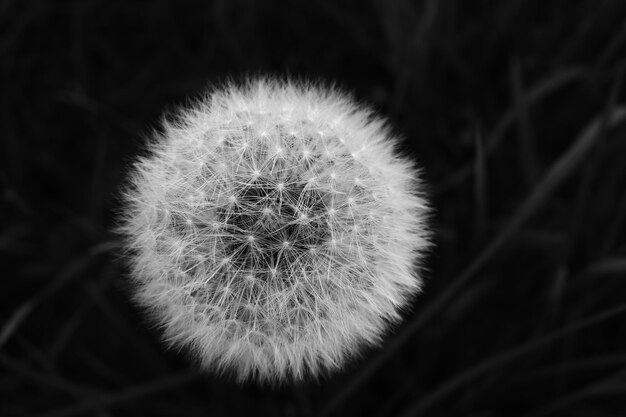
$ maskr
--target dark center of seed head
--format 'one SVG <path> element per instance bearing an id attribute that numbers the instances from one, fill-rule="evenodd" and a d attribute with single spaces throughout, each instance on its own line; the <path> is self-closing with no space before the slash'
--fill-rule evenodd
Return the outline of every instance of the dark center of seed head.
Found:
<path id="1" fill-rule="evenodd" d="M 234 270 L 245 271 L 257 274 L 262 280 L 279 276 L 283 279 L 290 277 L 286 272 L 297 258 L 317 249 L 320 245 L 329 239 L 329 229 L 327 223 L 324 193 L 307 187 L 305 181 L 280 182 L 270 179 L 258 177 L 250 181 L 236 196 L 237 204 L 232 205 L 224 216 L 224 222 L 229 230 L 234 231 L 225 248 L 227 254 L 232 254 L 231 266 Z"/>

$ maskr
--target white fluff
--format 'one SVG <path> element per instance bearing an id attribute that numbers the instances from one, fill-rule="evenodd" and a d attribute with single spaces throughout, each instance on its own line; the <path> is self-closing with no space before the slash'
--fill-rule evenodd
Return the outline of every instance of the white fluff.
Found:
<path id="1" fill-rule="evenodd" d="M 282 382 L 339 368 L 364 345 L 377 344 L 389 325 L 399 320 L 398 310 L 420 291 L 419 260 L 429 246 L 426 219 L 428 210 L 414 162 L 395 153 L 396 140 L 380 118 L 339 91 L 314 84 L 260 78 L 239 85 L 231 84 L 210 92 L 181 113 L 176 123 L 165 123 L 163 132 L 149 146 L 150 155 L 137 160 L 124 193 L 125 203 L 120 229 L 126 240 L 137 301 L 151 311 L 170 345 L 188 348 L 204 368 L 218 372 L 230 371 L 241 381 Z"/>

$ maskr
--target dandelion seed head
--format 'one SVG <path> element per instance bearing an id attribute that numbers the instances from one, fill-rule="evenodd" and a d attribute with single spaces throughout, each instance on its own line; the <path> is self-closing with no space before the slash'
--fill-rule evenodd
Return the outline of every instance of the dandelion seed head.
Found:
<path id="1" fill-rule="evenodd" d="M 395 153 L 398 140 L 380 118 L 342 92 L 319 85 L 257 78 L 240 85 L 231 84 L 210 92 L 190 108 L 182 109 L 176 122 L 169 122 L 149 146 L 150 154 L 137 160 L 130 174 L 119 231 L 124 235 L 137 301 L 151 312 L 169 345 L 188 349 L 204 369 L 232 373 L 239 381 L 280 382 L 300 379 L 339 369 L 365 346 L 378 344 L 391 324 L 400 321 L 399 311 L 422 289 L 421 262 L 429 246 L 428 206 L 415 163 Z"/>

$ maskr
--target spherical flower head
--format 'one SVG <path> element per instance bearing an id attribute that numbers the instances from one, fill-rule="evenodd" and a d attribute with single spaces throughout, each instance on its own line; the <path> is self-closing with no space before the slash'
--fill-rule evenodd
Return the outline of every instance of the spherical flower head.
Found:
<path id="1" fill-rule="evenodd" d="M 175 122 L 167 122 L 149 145 L 149 154 L 136 161 L 124 194 L 125 202 L 120 225 L 128 251 L 136 300 L 150 311 L 171 346 L 188 348 L 204 369 L 232 373 L 239 381 L 286 382 L 340 368 L 363 347 L 378 343 L 390 325 L 400 320 L 399 312 L 421 288 L 420 261 L 429 245 L 426 218 L 428 208 L 415 164 L 395 151 L 398 139 L 391 134 L 384 121 L 340 91 L 322 85 L 262 78 L 216 88 L 180 112 Z"/>

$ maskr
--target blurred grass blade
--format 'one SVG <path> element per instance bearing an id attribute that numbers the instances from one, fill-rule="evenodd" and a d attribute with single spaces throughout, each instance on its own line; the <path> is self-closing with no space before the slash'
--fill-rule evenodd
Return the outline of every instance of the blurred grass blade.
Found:
<path id="1" fill-rule="evenodd" d="M 108 252 L 111 248 L 110 242 L 103 242 L 94 246 L 87 251 L 85 255 L 67 265 L 52 281 L 39 292 L 16 308 L 3 326 L 0 335 L 0 350 L 4 346 L 17 329 L 26 319 L 30 314 L 39 304 L 66 285 L 79 275 L 83 270 L 87 268 L 95 257 L 101 254 Z"/>
<path id="2" fill-rule="evenodd" d="M 485 230 L 487 211 L 487 168 L 484 145 L 484 141 L 479 132 L 476 132 L 474 136 L 475 147 L 474 184 L 475 211 L 474 220 L 474 234 L 479 239 L 482 237 Z"/>
<path id="3" fill-rule="evenodd" d="M 518 128 L 518 140 L 521 158 L 519 158 L 520 166 L 520 170 L 523 174 L 526 185 L 531 185 L 535 183 L 539 171 L 536 151 L 535 148 L 535 137 L 531 122 L 530 107 L 525 92 L 525 88 L 522 77 L 522 70 L 518 59 L 513 59 L 510 68 L 510 80 L 513 99 L 513 107 Z"/>
<path id="4" fill-rule="evenodd" d="M 626 381 L 624 380 L 626 376 L 626 372 L 624 369 L 614 374 L 609 377 L 588 385 L 578 390 L 569 393 L 565 396 L 546 405 L 529 415 L 533 417 L 550 416 L 557 411 L 569 406 L 574 405 L 583 400 L 596 397 L 616 396 L 623 399 L 626 395 Z"/>
<path id="5" fill-rule="evenodd" d="M 5 323 L 0 334 L 0 350 L 11 336 L 25 319 L 31 312 L 36 304 L 36 299 L 30 299 L 20 305 L 13 313 Z"/>
<path id="6" fill-rule="evenodd" d="M 523 355 L 545 346 L 561 338 L 615 317 L 626 312 L 626 304 L 622 304 L 617 307 L 604 311 L 586 319 L 533 341 L 492 357 L 474 367 L 462 372 L 425 397 L 410 405 L 399 415 L 405 417 L 418 415 L 432 405 L 450 395 L 457 389 L 480 375 L 505 364 Z"/>
<path id="7" fill-rule="evenodd" d="M 39 388 L 46 387 L 52 388 L 69 394 L 77 398 L 84 398 L 95 393 L 94 389 L 85 386 L 65 379 L 55 374 L 47 374 L 39 372 L 24 364 L 15 358 L 7 356 L 0 352 L 0 365 L 8 369 L 26 379 L 38 384 Z"/>
<path id="8" fill-rule="evenodd" d="M 542 99 L 559 90 L 570 83 L 584 78 L 588 74 L 584 70 L 577 68 L 570 68 L 557 73 L 553 76 L 535 86 L 527 94 L 524 98 L 525 106 L 530 106 L 534 103 Z M 504 113 L 499 122 L 487 137 L 485 146 L 487 155 L 493 152 L 498 146 L 506 133 L 516 120 L 517 112 L 517 107 L 514 105 Z M 472 173 L 473 163 L 469 163 L 464 166 L 438 184 L 437 189 L 440 193 L 460 183 L 468 176 Z"/>
<path id="9" fill-rule="evenodd" d="M 155 394 L 159 392 L 174 389 L 191 381 L 199 375 L 188 371 L 182 373 L 168 376 L 149 383 L 142 384 L 119 391 L 94 397 L 75 404 L 62 409 L 55 410 L 38 415 L 38 417 L 66 417 L 85 414 L 85 413 L 102 410 L 108 407 L 115 406 L 146 396 Z"/>

